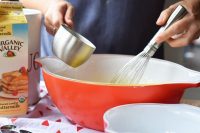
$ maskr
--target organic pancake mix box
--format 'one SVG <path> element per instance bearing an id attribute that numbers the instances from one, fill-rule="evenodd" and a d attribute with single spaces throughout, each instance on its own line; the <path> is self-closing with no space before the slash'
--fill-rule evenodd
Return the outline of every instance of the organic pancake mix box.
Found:
<path id="1" fill-rule="evenodd" d="M 28 106 L 28 75 L 27 71 L 28 65 L 28 26 L 26 18 L 24 15 L 22 10 L 23 6 L 18 2 L 13 2 L 0 2 L 0 116 L 17 116 L 21 115 L 26 114 Z"/>

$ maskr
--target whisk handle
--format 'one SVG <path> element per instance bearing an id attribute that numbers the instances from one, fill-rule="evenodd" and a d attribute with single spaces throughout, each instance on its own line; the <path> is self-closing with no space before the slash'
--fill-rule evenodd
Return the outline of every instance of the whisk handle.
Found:
<path id="1" fill-rule="evenodd" d="M 174 11 L 169 18 L 165 26 L 164 25 L 164 30 L 165 30 L 170 27 L 173 23 L 181 19 L 187 14 L 187 10 L 185 9 L 186 8 L 181 5 L 179 5 Z"/>
<path id="2" fill-rule="evenodd" d="M 154 36 L 149 43 L 145 48 L 144 50 L 151 56 L 153 56 L 156 51 L 160 46 L 160 44 L 157 44 L 155 40 L 155 39 L 160 33 L 165 31 L 167 29 L 175 22 L 179 20 L 185 16 L 187 14 L 187 10 L 181 5 L 179 5 L 173 12 L 170 16 L 166 24 L 160 28 L 156 34 Z"/>

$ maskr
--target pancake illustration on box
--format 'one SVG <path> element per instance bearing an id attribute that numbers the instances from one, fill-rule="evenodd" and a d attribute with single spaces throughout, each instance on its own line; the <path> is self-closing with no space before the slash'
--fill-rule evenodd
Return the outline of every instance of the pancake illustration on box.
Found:
<path id="1" fill-rule="evenodd" d="M 3 73 L 2 75 L 2 79 L 0 81 L 0 95 L 1 97 L 10 98 L 19 98 L 21 96 L 27 97 L 28 85 L 28 74 L 25 68 L 26 67 L 21 67 L 19 70 L 8 72 Z"/>

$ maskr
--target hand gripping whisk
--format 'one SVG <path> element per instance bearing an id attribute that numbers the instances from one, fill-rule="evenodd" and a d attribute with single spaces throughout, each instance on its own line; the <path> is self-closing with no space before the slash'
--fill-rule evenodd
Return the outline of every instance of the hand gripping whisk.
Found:
<path id="1" fill-rule="evenodd" d="M 155 53 L 159 47 L 160 45 L 155 42 L 155 38 L 162 32 L 166 30 L 171 25 L 178 20 L 179 20 L 187 14 L 187 11 L 183 6 L 179 5 L 171 15 L 168 20 L 165 26 L 161 27 L 148 44 L 143 50 L 143 51 L 136 56 L 132 59 L 126 64 L 122 68 L 114 77 L 111 81 L 111 83 L 120 84 L 138 84 L 143 75 L 146 68 L 150 59 Z"/>

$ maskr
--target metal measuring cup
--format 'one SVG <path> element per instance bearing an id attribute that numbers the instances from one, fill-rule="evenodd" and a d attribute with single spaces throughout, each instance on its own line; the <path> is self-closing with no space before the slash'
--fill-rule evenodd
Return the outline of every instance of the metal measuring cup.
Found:
<path id="1" fill-rule="evenodd" d="M 75 32 L 68 27 L 67 26 L 66 24 L 62 24 L 59 28 L 54 37 L 53 44 L 52 48 L 53 50 L 54 55 L 60 59 L 67 64 L 73 67 L 77 67 L 84 63 L 86 61 L 87 61 L 96 48 L 91 42 L 84 37 L 78 33 Z"/>

